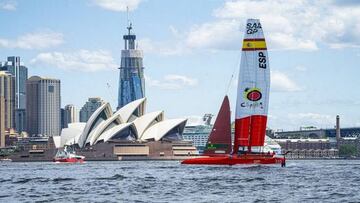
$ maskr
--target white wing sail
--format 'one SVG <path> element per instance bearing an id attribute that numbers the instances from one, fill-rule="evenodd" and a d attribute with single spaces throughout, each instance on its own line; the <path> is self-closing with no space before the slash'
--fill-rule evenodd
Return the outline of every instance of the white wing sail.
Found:
<path id="1" fill-rule="evenodd" d="M 249 147 L 254 146 L 263 146 L 264 144 L 267 118 L 269 101 L 270 81 L 270 73 L 268 57 L 266 43 L 261 25 L 259 19 L 247 19 L 245 35 L 243 42 L 241 62 L 238 81 L 237 96 L 236 111 L 234 152 L 237 152 L 239 146 L 245 146 Z"/>

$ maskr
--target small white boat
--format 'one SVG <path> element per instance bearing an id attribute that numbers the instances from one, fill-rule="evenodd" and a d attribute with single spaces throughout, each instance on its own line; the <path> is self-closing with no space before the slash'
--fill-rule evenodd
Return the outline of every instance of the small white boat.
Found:
<path id="1" fill-rule="evenodd" d="M 6 158 L 2 158 L 4 159 L 0 159 L 0 162 L 12 162 L 12 159 Z"/>
<path id="2" fill-rule="evenodd" d="M 85 156 L 77 155 L 76 155 L 74 150 L 71 147 L 65 146 L 64 150 L 58 150 L 54 158 L 54 162 L 61 163 L 75 163 L 79 162 L 80 163 L 84 162 Z"/>

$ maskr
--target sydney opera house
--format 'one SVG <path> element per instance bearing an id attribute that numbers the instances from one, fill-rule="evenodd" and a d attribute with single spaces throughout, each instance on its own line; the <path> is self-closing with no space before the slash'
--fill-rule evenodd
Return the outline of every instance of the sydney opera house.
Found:
<path id="1" fill-rule="evenodd" d="M 127 104 L 113 113 L 109 103 L 105 103 L 94 112 L 86 123 L 71 123 L 68 127 L 63 129 L 60 136 L 53 137 L 56 148 L 61 148 L 65 146 L 73 146 L 78 154 L 85 155 L 87 160 L 142 159 L 156 158 L 171 159 L 179 159 L 184 156 L 194 155 L 197 154 L 196 148 L 189 142 L 181 140 L 187 119 L 165 119 L 164 111 L 158 111 L 146 113 L 146 98 L 142 98 Z"/>
<path id="2" fill-rule="evenodd" d="M 198 154 L 198 152 L 192 142 L 183 140 L 182 136 L 187 120 L 185 119 L 165 119 L 164 111 L 158 111 L 146 113 L 145 83 L 143 61 L 143 53 L 135 45 L 136 36 L 131 32 L 132 28 L 131 24 L 128 25 L 128 34 L 124 35 L 125 47 L 121 52 L 121 57 L 119 81 L 118 110 L 114 112 L 109 103 L 105 103 L 94 111 L 86 122 L 76 123 L 69 123 L 67 127 L 62 129 L 60 136 L 51 136 L 47 139 L 34 139 L 23 147 L 20 153 L 19 153 L 11 159 L 23 161 L 28 160 L 34 161 L 37 160 L 52 160 L 58 150 L 66 146 L 70 146 L 75 150 L 77 154 L 85 156 L 87 160 L 117 160 L 150 159 L 179 159 Z"/>

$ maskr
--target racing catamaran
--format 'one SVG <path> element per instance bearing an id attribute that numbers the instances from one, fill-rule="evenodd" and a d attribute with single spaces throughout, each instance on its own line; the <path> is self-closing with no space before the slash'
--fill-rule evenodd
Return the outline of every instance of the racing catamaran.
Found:
<path id="1" fill-rule="evenodd" d="M 267 49 L 262 27 L 258 19 L 248 19 L 246 25 L 246 29 L 242 48 L 242 52 L 237 91 L 237 97 L 235 117 L 235 131 L 234 142 L 232 152 L 223 154 L 209 153 L 205 150 L 205 156 L 191 159 L 184 160 L 181 164 L 200 164 L 223 165 L 248 164 L 280 164 L 285 167 L 285 156 L 272 153 L 266 153 L 262 152 L 265 140 L 267 118 L 269 101 L 270 81 L 270 73 Z M 230 107 L 224 108 L 223 106 L 227 97 L 225 97 L 222 107 L 219 113 L 221 121 L 215 122 L 214 129 L 226 133 L 222 135 L 224 140 L 229 137 L 230 129 L 224 129 L 220 130 L 220 128 L 229 128 L 230 114 L 228 118 L 224 118 L 225 111 L 230 111 Z M 210 145 L 214 147 L 218 146 L 225 146 L 223 145 Z M 214 138 L 211 134 L 209 140 Z M 218 115 L 217 121 L 220 119 Z"/>

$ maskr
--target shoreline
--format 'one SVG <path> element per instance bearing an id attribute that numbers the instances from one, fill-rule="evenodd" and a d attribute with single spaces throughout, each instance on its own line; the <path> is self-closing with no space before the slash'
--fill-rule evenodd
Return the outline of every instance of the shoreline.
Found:
<path id="1" fill-rule="evenodd" d="M 105 162 L 116 161 L 120 161 L 118 162 L 124 161 L 128 162 L 129 161 L 181 161 L 191 157 L 161 157 L 157 158 L 151 157 L 152 158 L 142 157 L 123 157 L 116 159 L 117 158 L 109 159 L 104 159 L 98 158 L 100 159 L 93 158 L 83 160 L 86 162 L 100 162 L 107 161 Z M 10 160 L 6 160 L 0 159 L 0 163 L 4 162 L 15 162 L 19 163 L 24 162 L 22 163 L 31 162 L 53 162 L 53 160 L 51 159 L 33 159 L 35 158 L 27 159 L 20 159 L 18 158 L 12 159 L 9 157 Z M 302 160 L 320 160 L 318 161 L 327 160 L 331 161 L 340 160 L 360 160 L 360 156 L 359 158 L 342 158 L 338 157 L 340 158 L 287 158 L 285 159 L 289 161 Z M 6 159 L 8 158 L 3 158 Z"/>

